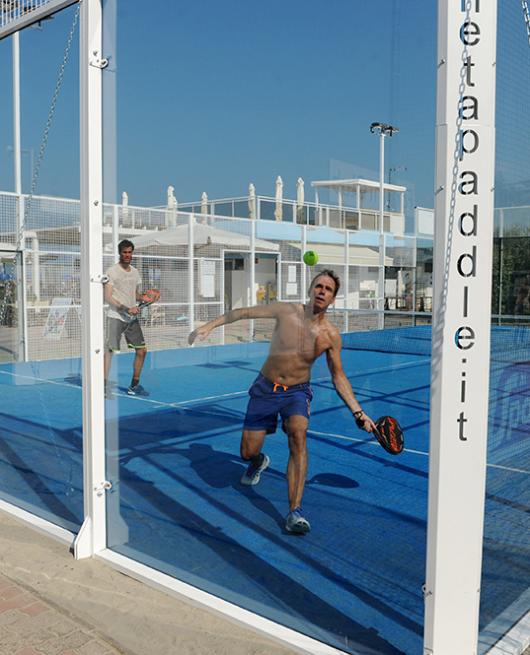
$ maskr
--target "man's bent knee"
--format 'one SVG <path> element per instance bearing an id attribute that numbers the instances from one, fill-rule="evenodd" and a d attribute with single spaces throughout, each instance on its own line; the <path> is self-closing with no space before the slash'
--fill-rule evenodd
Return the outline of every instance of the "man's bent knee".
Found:
<path id="1" fill-rule="evenodd" d="M 303 451 L 306 447 L 306 441 L 307 429 L 296 428 L 288 431 L 288 437 L 289 449 L 292 451 Z"/>
<path id="2" fill-rule="evenodd" d="M 240 455 L 243 460 L 249 460 L 258 455 L 261 451 L 265 432 L 251 433 L 245 429 L 242 435 L 240 447 Z"/>

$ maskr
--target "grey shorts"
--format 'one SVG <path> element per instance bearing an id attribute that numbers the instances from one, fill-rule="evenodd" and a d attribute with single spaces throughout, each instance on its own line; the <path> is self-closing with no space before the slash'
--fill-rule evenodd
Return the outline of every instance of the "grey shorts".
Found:
<path id="1" fill-rule="evenodd" d="M 106 342 L 108 350 L 114 352 L 120 351 L 120 346 L 121 336 L 124 335 L 128 347 L 132 349 L 141 349 L 146 347 L 145 340 L 139 321 L 135 319 L 130 322 L 126 322 L 110 317 L 107 320 L 107 337 Z"/>

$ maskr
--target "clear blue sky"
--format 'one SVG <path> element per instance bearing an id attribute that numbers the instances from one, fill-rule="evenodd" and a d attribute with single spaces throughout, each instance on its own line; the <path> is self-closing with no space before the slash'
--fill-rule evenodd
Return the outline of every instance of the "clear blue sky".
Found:
<path id="1" fill-rule="evenodd" d="M 275 0 L 176 0 L 118 1 L 117 32 L 107 31 L 105 54 L 112 55 L 110 70 L 106 72 L 105 113 L 108 120 L 105 147 L 107 165 L 117 158 L 117 183 L 107 167 L 107 200 L 114 200 L 126 189 L 132 204 L 163 204 L 168 184 L 173 184 L 179 202 L 196 200 L 204 190 L 211 198 L 245 194 L 251 181 L 261 195 L 273 195 L 276 175 L 282 175 L 286 197 L 295 196 L 296 179 L 301 176 L 307 181 L 337 177 L 378 177 L 378 139 L 368 131 L 371 121 L 387 121 L 401 128 L 399 134 L 386 142 L 386 172 L 393 166 L 392 180 L 412 188 L 410 204 L 433 206 L 436 34 L 436 2 L 432 0 Z M 22 78 L 22 146 L 37 153 L 74 9 L 70 8 L 38 28 L 26 30 L 21 37 Z M 79 197 L 78 133 L 78 39 L 76 35 L 38 187 L 40 193 Z M 0 189 L 12 190 L 11 73 L 11 41 L 0 41 L 0 75 L 3 85 L 0 131 Z M 116 129 L 113 128 L 112 81 L 116 80 Z M 29 155 L 24 155 L 25 191 L 28 187 Z M 524 40 L 522 17 L 518 28 Z"/>

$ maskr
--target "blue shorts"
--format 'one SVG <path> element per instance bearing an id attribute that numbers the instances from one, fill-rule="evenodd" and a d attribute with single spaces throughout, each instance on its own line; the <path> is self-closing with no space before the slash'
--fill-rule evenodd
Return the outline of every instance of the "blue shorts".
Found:
<path id="1" fill-rule="evenodd" d="M 244 424 L 244 429 L 256 431 L 264 430 L 269 434 L 275 432 L 277 427 L 278 414 L 282 419 L 282 427 L 285 431 L 285 423 L 288 418 L 295 415 L 310 418 L 310 405 L 313 395 L 309 382 L 286 387 L 280 384 L 271 382 L 260 373 L 249 390 L 250 399 L 248 403 Z"/>

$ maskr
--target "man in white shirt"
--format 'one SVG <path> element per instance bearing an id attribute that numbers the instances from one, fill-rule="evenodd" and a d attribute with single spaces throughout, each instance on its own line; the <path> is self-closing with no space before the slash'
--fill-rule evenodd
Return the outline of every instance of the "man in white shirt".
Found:
<path id="1" fill-rule="evenodd" d="M 105 286 L 105 300 L 109 306 L 107 317 L 107 346 L 105 354 L 105 386 L 106 396 L 109 392 L 107 382 L 111 366 L 113 352 L 120 352 L 120 341 L 123 334 L 129 348 L 134 349 L 135 353 L 132 379 L 127 391 L 128 395 L 139 396 L 148 396 L 149 394 L 139 382 L 147 351 L 144 335 L 138 320 L 139 308 L 137 302 L 142 299 L 141 288 L 141 277 L 137 269 L 131 265 L 134 248 L 134 244 L 126 238 L 118 244 L 119 262 L 110 267 L 107 271 L 108 281 Z"/>

